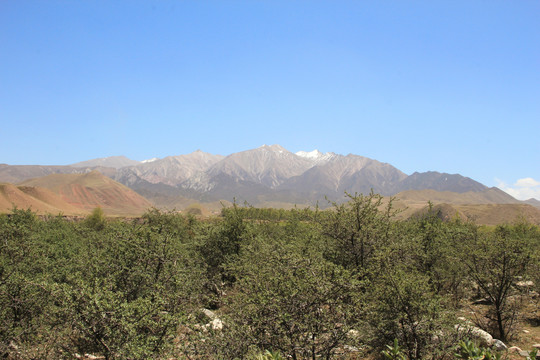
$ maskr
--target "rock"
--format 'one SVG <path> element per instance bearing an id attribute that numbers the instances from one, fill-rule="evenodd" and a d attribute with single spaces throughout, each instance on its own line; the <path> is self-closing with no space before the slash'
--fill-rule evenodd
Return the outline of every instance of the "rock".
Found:
<path id="1" fill-rule="evenodd" d="M 203 332 L 207 332 L 210 327 L 213 330 L 222 330 L 223 328 L 223 323 L 218 317 L 210 322 L 202 326 L 197 324 L 195 326 L 196 329 L 199 329 L 203 331 Z"/>
<path id="2" fill-rule="evenodd" d="M 209 309 L 203 308 L 201 311 L 203 314 L 211 320 L 213 320 L 217 317 L 215 313 Z"/>
<path id="3" fill-rule="evenodd" d="M 521 348 L 520 348 L 516 346 L 511 346 L 513 347 L 508 348 L 508 351 L 511 352 L 518 353 L 522 351 Z"/>
<path id="4" fill-rule="evenodd" d="M 360 349 L 354 346 L 348 345 L 346 345 L 343 347 L 344 351 L 349 352 L 360 352 Z"/>
<path id="5" fill-rule="evenodd" d="M 532 347 L 540 350 L 540 343 L 536 344 L 533 344 Z"/>
<path id="6" fill-rule="evenodd" d="M 203 332 L 207 332 L 209 329 L 216 330 L 222 330 L 223 328 L 223 323 L 221 319 L 211 310 L 204 308 L 203 308 L 199 310 L 203 314 L 209 319 L 211 320 L 211 321 L 203 325 L 196 324 L 195 323 L 194 328 Z"/>
<path id="7" fill-rule="evenodd" d="M 520 356 L 527 358 L 529 357 L 529 353 L 527 351 L 521 350 L 519 353 Z"/>
<path id="8" fill-rule="evenodd" d="M 530 331 L 528 330 L 522 330 L 522 332 L 526 334 L 530 333 Z"/>
<path id="9" fill-rule="evenodd" d="M 493 337 L 487 332 L 481 329 L 474 327 L 473 327 L 470 332 L 473 337 L 478 339 L 479 340 L 481 345 L 488 347 L 493 343 Z"/>
<path id="10" fill-rule="evenodd" d="M 530 287 L 534 286 L 534 282 L 532 281 L 518 281 L 516 284 L 517 287 Z"/>
<path id="11" fill-rule="evenodd" d="M 223 329 L 223 325 L 222 321 L 218 318 L 215 318 L 210 324 L 213 330 L 221 330 Z"/>
<path id="12" fill-rule="evenodd" d="M 360 334 L 358 330 L 352 329 L 347 332 L 347 336 L 352 339 L 356 339 L 359 338 Z"/>
<path id="13" fill-rule="evenodd" d="M 493 339 L 492 348 L 493 348 L 498 351 L 502 351 L 507 349 L 507 347 L 502 341 L 497 339 Z"/>
<path id="14" fill-rule="evenodd" d="M 468 334 L 472 338 L 478 341 L 480 345 L 486 347 L 490 347 L 493 343 L 493 337 L 487 332 L 481 329 L 471 325 L 467 324 L 463 324 L 461 325 L 459 324 L 454 327 L 460 332 L 464 332 Z"/>
<path id="15" fill-rule="evenodd" d="M 486 298 L 479 299 L 473 302 L 474 305 L 489 305 L 493 304 L 492 300 L 486 297 Z"/>

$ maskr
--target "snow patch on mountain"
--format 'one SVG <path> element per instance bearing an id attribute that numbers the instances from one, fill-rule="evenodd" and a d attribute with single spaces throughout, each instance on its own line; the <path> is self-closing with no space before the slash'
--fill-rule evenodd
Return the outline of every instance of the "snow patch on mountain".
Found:
<path id="1" fill-rule="evenodd" d="M 160 159 L 156 158 L 153 158 L 151 159 L 143 160 L 139 163 L 148 163 L 153 162 Z"/>
<path id="2" fill-rule="evenodd" d="M 316 149 L 314 150 L 309 152 L 303 151 L 299 151 L 295 153 L 296 155 L 300 157 L 305 158 L 318 164 L 324 163 L 328 161 L 336 156 L 336 154 L 332 152 L 323 153 Z"/>
<path id="3" fill-rule="evenodd" d="M 277 144 L 272 145 L 268 145 L 264 144 L 258 148 L 264 150 L 265 150 L 281 154 L 286 153 L 288 153 L 288 150 Z"/>
<path id="4" fill-rule="evenodd" d="M 298 155 L 298 156 L 310 159 L 316 159 L 320 158 L 325 155 L 318 150 L 316 148 L 315 150 L 308 152 L 304 151 L 300 151 L 295 154 Z"/>

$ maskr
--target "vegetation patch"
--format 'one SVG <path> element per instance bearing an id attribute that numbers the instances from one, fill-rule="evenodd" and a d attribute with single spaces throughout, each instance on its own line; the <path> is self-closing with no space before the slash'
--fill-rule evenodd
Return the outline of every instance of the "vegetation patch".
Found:
<path id="1" fill-rule="evenodd" d="M 223 209 L 220 217 L 201 218 L 197 212 L 179 213 L 153 209 L 134 221 L 106 218 L 99 207 L 81 221 L 69 221 L 59 216 L 38 217 L 32 211 L 15 209 L 9 214 L 0 215 L 0 357 L 7 359 L 68 359 L 79 358 L 130 359 L 464 359 L 532 358 L 533 345 L 539 343 L 540 303 L 540 228 L 525 221 L 485 228 L 457 217 L 445 222 L 433 206 L 412 219 L 400 220 L 392 202 L 372 193 L 367 195 L 349 195 L 347 202 L 323 211 L 316 209 L 261 209 L 234 205 Z"/>

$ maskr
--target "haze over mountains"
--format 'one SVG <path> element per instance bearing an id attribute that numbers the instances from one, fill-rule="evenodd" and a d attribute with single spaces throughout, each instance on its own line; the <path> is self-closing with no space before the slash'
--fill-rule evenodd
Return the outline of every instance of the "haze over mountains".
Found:
<path id="1" fill-rule="evenodd" d="M 171 208 L 176 204 L 184 206 L 191 201 L 203 202 L 230 201 L 247 202 L 255 206 L 265 206 L 279 204 L 313 205 L 318 203 L 323 207 L 329 203 L 325 200 L 340 201 L 345 200 L 344 193 L 368 193 L 372 190 L 386 196 L 402 193 L 409 202 L 435 200 L 457 204 L 524 204 L 497 188 L 489 188 L 474 180 L 461 175 L 432 172 L 406 174 L 389 164 L 354 154 L 343 155 L 332 153 L 322 153 L 318 151 L 292 153 L 279 145 L 264 145 L 258 148 L 235 153 L 225 156 L 206 153 L 200 150 L 187 154 L 143 161 L 136 161 L 120 156 L 88 160 L 67 166 L 19 165 L 0 165 L 0 182 L 18 183 L 51 174 L 85 174 L 96 170 L 110 178 L 134 190 L 157 206 L 166 205 Z M 527 202 L 534 206 L 539 202 L 533 199 Z"/>

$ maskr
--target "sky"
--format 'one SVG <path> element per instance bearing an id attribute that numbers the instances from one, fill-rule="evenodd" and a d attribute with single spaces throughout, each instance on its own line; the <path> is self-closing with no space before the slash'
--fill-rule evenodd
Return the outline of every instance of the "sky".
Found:
<path id="1" fill-rule="evenodd" d="M 241 1 L 34 0 L 0 0 L 0 163 L 63 165 L 96 158 L 120 155 L 139 160 L 191 153 L 197 149 L 223 155 L 276 143 L 293 152 L 314 150 L 364 156 L 391 164 L 406 173 L 429 171 L 458 173 L 490 186 L 497 186 L 519 198 L 540 197 L 540 2 L 536 0 L 360 1 L 245 0 Z"/>

